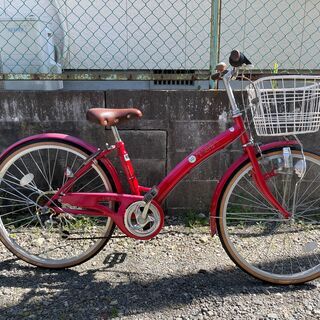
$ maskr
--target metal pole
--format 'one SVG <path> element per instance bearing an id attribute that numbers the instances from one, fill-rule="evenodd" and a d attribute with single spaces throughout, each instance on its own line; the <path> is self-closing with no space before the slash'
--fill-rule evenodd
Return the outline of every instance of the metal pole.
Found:
<path id="1" fill-rule="evenodd" d="M 220 29 L 221 7 L 221 0 L 212 0 L 211 13 L 211 24 L 210 45 L 210 74 L 213 74 L 215 70 L 215 66 L 218 64 L 219 56 L 220 34 Z M 209 86 L 210 90 L 214 88 L 215 83 L 214 81 L 210 79 Z"/>

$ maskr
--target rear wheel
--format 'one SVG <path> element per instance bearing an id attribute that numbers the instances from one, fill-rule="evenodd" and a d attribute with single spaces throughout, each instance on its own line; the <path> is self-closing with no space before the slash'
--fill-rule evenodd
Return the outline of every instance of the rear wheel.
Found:
<path id="1" fill-rule="evenodd" d="M 90 153 L 76 146 L 64 142 L 48 141 L 40 141 L 25 144 L 11 152 L 0 164 L 0 236 L 2 241 L 11 252 L 25 261 L 34 265 L 47 268 L 65 268 L 74 266 L 89 259 L 102 249 L 111 236 L 114 229 L 114 222 L 108 217 L 93 217 L 85 215 L 74 215 L 63 213 L 58 215 L 44 207 L 45 204 L 65 182 L 83 163 Z M 91 167 L 81 178 L 76 181 L 72 188 L 71 192 L 112 192 L 113 182 L 109 174 L 97 163 Z M 56 203 L 55 205 L 63 209 L 62 204 Z M 112 203 L 107 204 L 112 207 Z"/>
<path id="2" fill-rule="evenodd" d="M 285 219 L 272 207 L 258 190 L 251 175 L 252 166 L 250 162 L 238 169 L 233 176 L 224 191 L 220 205 L 218 220 L 217 224 L 221 241 L 231 259 L 242 269 L 255 277 L 268 282 L 279 284 L 294 284 L 301 283 L 315 279 L 320 276 L 320 175 L 320 156 L 305 151 L 306 172 L 300 181 L 299 174 L 303 165 L 303 158 L 301 152 L 297 150 L 292 150 L 293 162 L 293 169 L 284 168 L 283 150 L 270 150 L 259 162 L 263 172 L 267 178 L 267 183 L 270 189 L 279 202 L 290 212 L 296 211 L 291 219 Z M 296 196 L 294 191 L 296 187 Z"/>

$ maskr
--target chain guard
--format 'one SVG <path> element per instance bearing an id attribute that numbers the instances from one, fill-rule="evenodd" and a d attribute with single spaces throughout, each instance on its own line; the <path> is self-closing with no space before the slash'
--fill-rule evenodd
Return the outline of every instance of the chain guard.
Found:
<path id="1" fill-rule="evenodd" d="M 143 210 L 146 204 L 143 200 L 131 203 L 127 208 L 124 215 L 124 224 L 126 229 L 132 236 L 134 238 L 142 240 L 146 240 L 150 239 L 154 237 L 159 233 L 163 226 L 164 222 L 164 214 L 162 209 L 156 202 L 152 201 L 148 210 L 147 215 L 145 219 L 143 219 L 142 214 Z"/>

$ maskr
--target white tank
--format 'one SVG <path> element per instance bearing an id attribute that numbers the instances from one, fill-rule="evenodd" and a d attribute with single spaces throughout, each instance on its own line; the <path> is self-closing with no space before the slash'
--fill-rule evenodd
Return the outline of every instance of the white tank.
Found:
<path id="1" fill-rule="evenodd" d="M 61 64 L 64 41 L 64 32 L 59 19 L 58 10 L 51 0 L 17 0 L 13 1 L 3 0 L 0 3 L 0 64 L 1 72 L 6 73 L 26 74 L 35 73 L 45 73 L 43 74 L 61 73 L 62 69 Z M 3 89 L 10 90 L 55 90 L 63 88 L 63 81 L 4 81 L 2 85 Z"/>
<path id="2" fill-rule="evenodd" d="M 45 73 L 43 74 L 61 73 L 61 65 L 56 60 L 55 47 L 53 42 L 52 31 L 48 29 L 46 24 L 42 21 L 33 19 L 0 19 L 0 43 L 2 43 L 0 54 L 2 71 L 4 73 L 25 74 Z M 4 85 L 4 89 L 11 90 L 55 90 L 63 88 L 63 81 L 5 81 Z"/>

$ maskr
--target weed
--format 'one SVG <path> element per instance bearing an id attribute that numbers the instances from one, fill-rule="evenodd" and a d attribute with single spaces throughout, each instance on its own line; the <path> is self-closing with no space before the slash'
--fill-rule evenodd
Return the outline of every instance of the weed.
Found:
<path id="1" fill-rule="evenodd" d="M 119 313 L 120 312 L 116 309 L 118 308 L 113 307 L 111 310 L 111 318 L 115 318 L 118 317 Z"/>
<path id="2" fill-rule="evenodd" d="M 185 219 L 185 224 L 187 227 L 196 228 L 194 227 L 207 226 L 208 224 L 208 217 L 202 214 L 198 214 L 194 212 L 190 211 L 186 214 Z"/>

